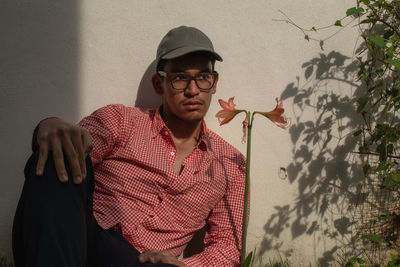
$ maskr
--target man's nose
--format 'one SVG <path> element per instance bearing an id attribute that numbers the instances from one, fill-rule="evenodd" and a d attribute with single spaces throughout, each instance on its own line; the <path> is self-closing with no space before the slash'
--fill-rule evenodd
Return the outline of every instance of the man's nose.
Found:
<path id="1" fill-rule="evenodd" d="M 199 94 L 200 90 L 197 85 L 194 79 L 192 79 L 191 81 L 190 79 L 188 86 L 185 91 L 185 94 L 190 95 L 195 95 Z"/>

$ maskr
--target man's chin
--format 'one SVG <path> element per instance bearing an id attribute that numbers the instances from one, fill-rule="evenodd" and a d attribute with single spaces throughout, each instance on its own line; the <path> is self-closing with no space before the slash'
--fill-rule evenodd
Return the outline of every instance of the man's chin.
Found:
<path id="1" fill-rule="evenodd" d="M 202 121 L 205 115 L 205 113 L 198 110 L 194 110 L 192 111 L 188 111 L 183 114 L 181 114 L 181 118 L 186 121 L 189 122 L 193 123 Z"/>

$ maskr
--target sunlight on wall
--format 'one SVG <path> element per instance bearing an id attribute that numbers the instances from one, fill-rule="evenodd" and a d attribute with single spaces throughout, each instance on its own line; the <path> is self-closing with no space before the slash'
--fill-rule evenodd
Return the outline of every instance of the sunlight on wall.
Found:
<path id="1" fill-rule="evenodd" d="M 206 32 L 225 61 L 216 65 L 220 77 L 218 88 L 206 119 L 207 126 L 225 138 L 244 153 L 246 148 L 241 142 L 241 116 L 226 126 L 220 127 L 214 115 L 219 109 L 217 99 L 234 96 L 238 108 L 267 111 L 275 107 L 275 96 L 283 100 L 287 115 L 292 118 L 292 126 L 287 132 L 277 128 L 263 117 L 256 117 L 253 133 L 251 212 L 248 249 L 256 248 L 264 259 L 281 256 L 295 263 L 319 265 L 333 262 L 351 233 L 347 205 L 353 195 L 351 191 L 356 182 L 352 177 L 358 174 L 351 151 L 356 147 L 348 137 L 358 119 L 350 98 L 354 91 L 354 68 L 352 56 L 355 49 L 354 28 L 348 27 L 339 32 L 337 28 L 319 32 L 307 32 L 307 36 L 295 26 L 285 22 L 289 18 L 304 28 L 331 25 L 337 19 L 343 17 L 347 8 L 353 4 L 348 1 L 292 1 L 288 0 L 272 1 L 185 1 L 181 0 L 161 1 L 83 1 L 78 5 L 71 3 L 63 14 L 62 7 L 45 0 L 31 16 L 33 6 L 26 7 L 25 13 L 17 18 L 22 28 L 8 27 L 16 39 L 1 50 L 10 51 L 16 43 L 19 53 L 9 57 L 9 62 L 19 58 L 18 64 L 8 64 L 9 71 L 16 73 L 28 58 L 31 65 L 22 69 L 22 75 L 7 79 L 5 84 L 21 90 L 15 95 L 7 94 L 10 103 L 1 111 L 6 111 L 13 105 L 12 111 L 25 126 L 20 128 L 24 142 L 13 153 L 14 161 L 8 162 L 6 170 L 10 177 L 19 176 L 17 183 L 4 182 L 0 187 L 7 204 L 2 206 L 1 219 L 7 218 L 7 222 L 2 228 L 1 236 L 8 236 L 11 229 L 10 215 L 15 208 L 22 182 L 21 165 L 28 151 L 30 131 L 40 118 L 53 115 L 58 115 L 76 122 L 82 117 L 107 104 L 120 103 L 131 106 L 157 107 L 161 100 L 153 93 L 150 80 L 154 70 L 153 62 L 159 41 L 170 28 L 182 25 L 195 26 Z M 10 238 L 1 238 L 0 251 L 10 251 Z M 8 21 L 15 22 L 15 15 L 22 10 L 15 3 Z M 11 131 L 1 132 L 2 137 L 15 140 Z M 31 48 L 27 43 L 30 38 L 37 40 L 37 48 Z M 3 118 L 12 125 L 17 124 L 14 118 Z M 28 96 L 26 88 L 33 88 Z M 319 41 L 325 39 L 322 47 Z"/>

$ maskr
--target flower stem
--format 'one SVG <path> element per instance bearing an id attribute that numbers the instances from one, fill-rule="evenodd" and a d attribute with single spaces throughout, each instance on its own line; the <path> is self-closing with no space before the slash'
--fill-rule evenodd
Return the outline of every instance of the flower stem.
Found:
<path id="1" fill-rule="evenodd" d="M 253 112 L 250 120 L 248 126 L 247 144 L 246 159 L 246 173 L 245 184 L 244 201 L 244 205 L 242 223 L 242 244 L 241 249 L 241 265 L 242 267 L 246 258 L 246 244 L 248 217 L 248 204 L 250 180 L 250 166 L 251 144 L 251 140 L 252 126 L 254 118 L 255 113 Z"/>

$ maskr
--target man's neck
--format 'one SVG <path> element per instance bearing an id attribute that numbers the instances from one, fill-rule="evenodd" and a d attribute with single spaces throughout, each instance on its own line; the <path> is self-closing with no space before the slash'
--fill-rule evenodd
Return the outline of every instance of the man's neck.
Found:
<path id="1" fill-rule="evenodd" d="M 161 114 L 165 124 L 171 132 L 171 136 L 175 145 L 176 149 L 176 157 L 175 161 L 173 165 L 174 170 L 179 176 L 182 171 L 184 167 L 182 165 L 184 160 L 195 148 L 198 143 L 202 125 L 202 120 L 197 122 L 190 123 L 170 114 L 165 114 L 163 111 Z"/>
<path id="2" fill-rule="evenodd" d="M 163 119 L 165 124 L 171 132 L 173 136 L 174 141 L 180 141 L 184 142 L 190 140 L 194 140 L 198 141 L 200 134 L 202 126 L 202 120 L 194 122 L 190 122 L 184 121 L 171 114 L 165 114 L 162 111 L 161 115 Z"/>

